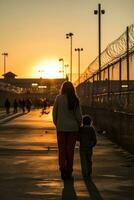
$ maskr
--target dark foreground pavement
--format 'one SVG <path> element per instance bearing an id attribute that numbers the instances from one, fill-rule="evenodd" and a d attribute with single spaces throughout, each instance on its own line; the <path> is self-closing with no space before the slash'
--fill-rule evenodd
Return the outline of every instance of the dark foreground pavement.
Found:
<path id="1" fill-rule="evenodd" d="M 74 200 L 134 200 L 134 160 L 133 156 L 123 150 L 102 136 L 98 136 L 98 145 L 94 148 L 93 171 L 93 176 L 92 181 L 84 181 L 81 174 L 79 156 L 78 143 L 75 150 L 74 171 L 74 179 L 64 182 L 60 179 L 60 175 L 58 169 L 56 136 L 54 127 L 51 118 L 51 114 L 40 116 L 39 111 L 34 111 L 26 115 L 25 115 L 6 123 L 0 126 L 0 200 Z"/>

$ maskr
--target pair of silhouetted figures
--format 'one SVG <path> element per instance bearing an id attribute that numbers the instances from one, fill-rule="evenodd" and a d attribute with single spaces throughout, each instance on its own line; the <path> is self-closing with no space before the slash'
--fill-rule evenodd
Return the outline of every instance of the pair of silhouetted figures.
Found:
<path id="1" fill-rule="evenodd" d="M 5 104 L 4 104 L 6 111 L 7 114 L 11 114 L 10 113 L 11 104 L 8 98 L 5 100 Z M 18 111 L 18 103 L 16 99 L 14 99 L 13 106 L 13 113 L 17 113 Z"/>
<path id="2" fill-rule="evenodd" d="M 90 116 L 88 115 L 82 116 L 79 99 L 78 98 L 76 94 L 75 89 L 71 81 L 65 81 L 61 87 L 60 94 L 56 97 L 53 108 L 53 121 L 56 127 L 57 136 L 58 150 L 59 170 L 60 168 L 61 177 L 63 180 L 72 178 L 73 167 L 74 153 L 76 141 L 77 140 L 79 139 L 80 145 L 80 156 L 81 160 L 82 172 L 83 176 L 87 178 L 91 178 L 92 174 L 92 161 L 93 147 L 96 145 L 97 141 L 95 130 L 93 126 L 92 125 L 92 120 Z"/>
<path id="3" fill-rule="evenodd" d="M 22 111 L 24 114 L 27 109 L 27 112 L 30 112 L 31 110 L 32 103 L 30 99 L 25 99 L 27 100 L 21 99 L 23 100 L 19 100 L 19 105 L 22 110 Z"/>

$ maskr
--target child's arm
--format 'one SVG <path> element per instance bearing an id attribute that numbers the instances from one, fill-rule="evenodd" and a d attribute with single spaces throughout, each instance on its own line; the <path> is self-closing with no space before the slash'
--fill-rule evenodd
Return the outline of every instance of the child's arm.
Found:
<path id="1" fill-rule="evenodd" d="M 91 144 L 93 148 L 97 143 L 97 139 L 95 131 L 95 130 L 92 126 L 92 139 Z"/>

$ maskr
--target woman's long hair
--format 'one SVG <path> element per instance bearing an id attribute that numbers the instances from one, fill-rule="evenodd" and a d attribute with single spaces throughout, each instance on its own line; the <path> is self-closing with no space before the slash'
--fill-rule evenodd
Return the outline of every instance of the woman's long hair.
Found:
<path id="1" fill-rule="evenodd" d="M 77 106 L 79 103 L 78 97 L 76 95 L 75 90 L 73 84 L 69 81 L 65 81 L 67 82 L 64 82 L 61 88 L 61 94 L 65 94 L 67 96 L 68 106 L 69 110 L 74 110 Z"/>

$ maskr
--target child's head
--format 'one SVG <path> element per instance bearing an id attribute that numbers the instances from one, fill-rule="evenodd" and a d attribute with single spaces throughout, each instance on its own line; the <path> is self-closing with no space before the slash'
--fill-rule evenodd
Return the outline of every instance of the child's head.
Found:
<path id="1" fill-rule="evenodd" d="M 89 125 L 90 126 L 92 121 L 91 117 L 89 115 L 85 115 L 83 118 L 83 125 Z"/>

